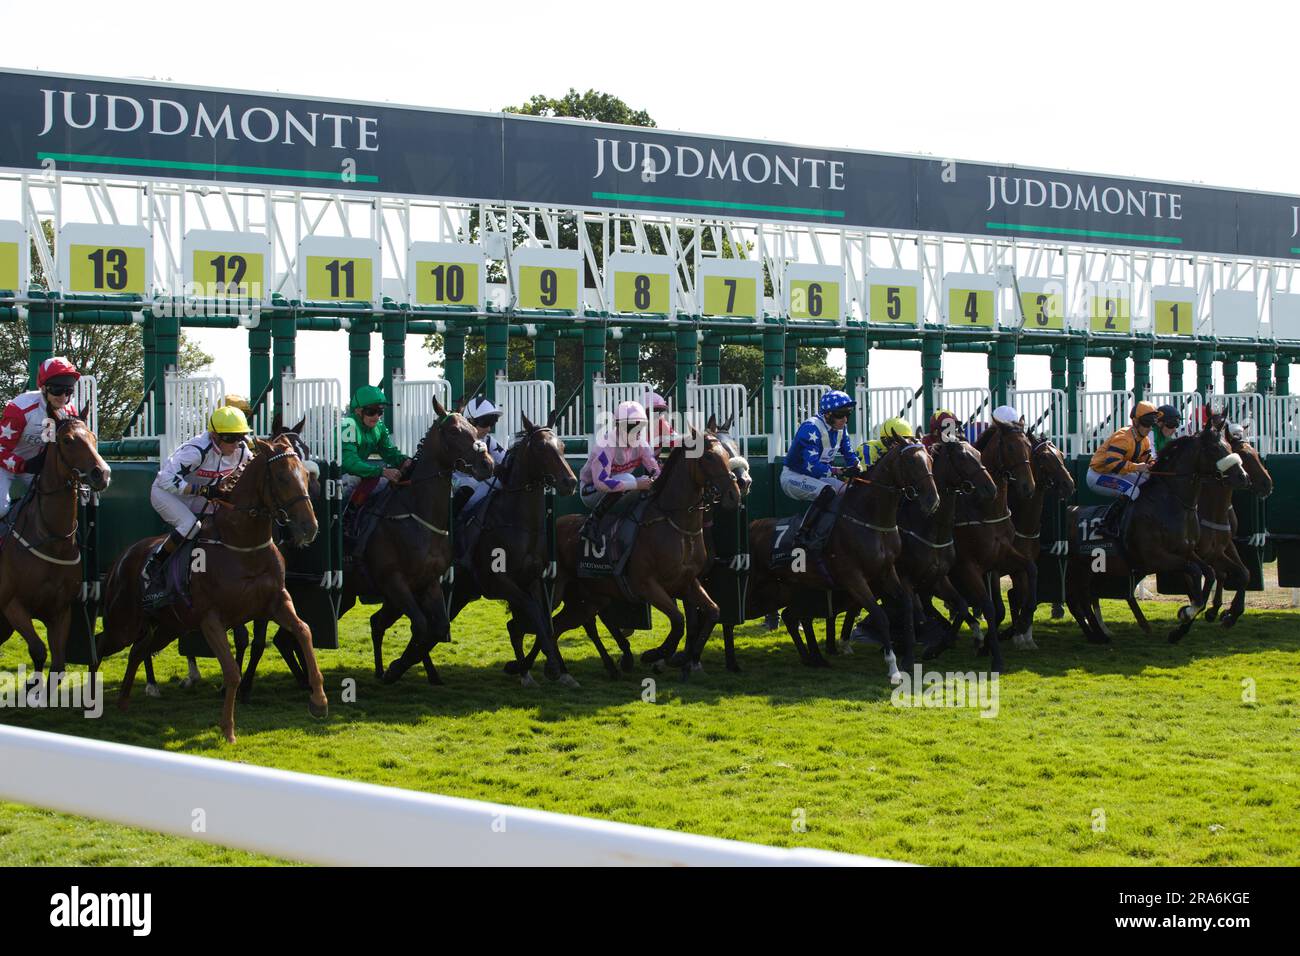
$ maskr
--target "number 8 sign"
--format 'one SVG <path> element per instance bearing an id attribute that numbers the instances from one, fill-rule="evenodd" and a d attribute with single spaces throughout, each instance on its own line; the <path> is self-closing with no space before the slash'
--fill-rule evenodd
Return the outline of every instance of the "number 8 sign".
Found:
<path id="1" fill-rule="evenodd" d="M 671 258 L 661 255 L 619 253 L 610 255 L 606 267 L 606 303 L 617 313 L 673 314 L 672 280 L 673 268 Z"/>

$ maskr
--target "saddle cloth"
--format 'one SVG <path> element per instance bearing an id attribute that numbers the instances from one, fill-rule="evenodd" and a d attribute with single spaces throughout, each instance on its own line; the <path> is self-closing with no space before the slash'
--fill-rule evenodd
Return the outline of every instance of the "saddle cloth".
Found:
<path id="1" fill-rule="evenodd" d="M 599 518 L 592 540 L 582 535 L 579 542 L 578 578 L 616 577 L 622 578 L 629 558 L 634 547 L 641 520 L 649 504 L 649 497 L 624 493 L 608 512 Z"/>

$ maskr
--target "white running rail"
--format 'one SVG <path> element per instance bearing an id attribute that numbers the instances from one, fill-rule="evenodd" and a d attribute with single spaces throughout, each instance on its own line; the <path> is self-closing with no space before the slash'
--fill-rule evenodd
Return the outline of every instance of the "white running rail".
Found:
<path id="1" fill-rule="evenodd" d="M 286 370 L 282 378 L 283 424 L 290 428 L 302 419 L 306 419 L 301 438 L 308 444 L 315 459 L 341 463 L 341 425 L 343 413 L 342 386 L 338 380 L 325 378 L 299 379 Z"/>
<path id="2" fill-rule="evenodd" d="M 165 376 L 166 414 L 165 426 L 160 439 L 160 458 L 165 459 L 183 442 L 208 431 L 211 414 L 220 404 L 226 393 L 223 379 L 219 377 L 187 377 L 168 371 Z"/>
<path id="3" fill-rule="evenodd" d="M 0 727 L 0 798 L 282 858 L 324 865 L 381 866 L 470 865 L 683 865 L 712 866 L 902 865 L 890 861 L 810 849 L 784 849 L 375 785 L 21 728 Z M 205 824 L 202 833 L 193 831 L 200 810 Z"/>
<path id="4" fill-rule="evenodd" d="M 400 371 L 395 371 L 392 380 L 392 421 L 390 425 L 394 442 L 401 451 L 408 455 L 413 455 L 416 448 L 424 437 L 435 416 L 432 403 L 435 396 L 446 410 L 451 411 L 451 383 L 441 379 L 419 380 L 407 380 Z"/>
<path id="5" fill-rule="evenodd" d="M 504 447 L 509 447 L 515 435 L 523 430 L 523 417 L 526 416 L 533 425 L 545 425 L 555 405 L 554 383 L 544 380 L 509 381 L 501 374 L 495 381 L 496 406 L 502 411 L 494 432 L 496 439 Z"/>

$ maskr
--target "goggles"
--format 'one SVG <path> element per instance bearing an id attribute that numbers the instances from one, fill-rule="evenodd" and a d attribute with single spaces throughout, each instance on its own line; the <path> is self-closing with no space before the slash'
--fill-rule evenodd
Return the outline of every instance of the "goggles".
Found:
<path id="1" fill-rule="evenodd" d="M 226 444 L 234 444 L 241 443 L 245 440 L 245 435 L 241 433 L 223 433 L 216 435 L 219 441 Z"/>
<path id="2" fill-rule="evenodd" d="M 382 405 L 370 405 L 362 408 L 361 411 L 362 415 L 367 416 L 383 416 L 384 410 Z"/>
<path id="3" fill-rule="evenodd" d="M 69 385 L 47 385 L 46 388 L 47 393 L 53 396 L 68 396 L 72 395 L 74 391 L 74 387 Z"/>
<path id="4" fill-rule="evenodd" d="M 1138 419 L 1138 424 L 1149 428 L 1155 426 L 1159 420 L 1159 416 L 1158 413 L 1150 413 Z"/>

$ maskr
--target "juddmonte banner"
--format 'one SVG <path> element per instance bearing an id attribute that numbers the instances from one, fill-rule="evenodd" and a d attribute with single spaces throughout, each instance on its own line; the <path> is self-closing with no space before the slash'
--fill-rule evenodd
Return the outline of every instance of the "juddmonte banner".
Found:
<path id="1" fill-rule="evenodd" d="M 1289 259 L 1300 258 L 1300 197 L 965 162 L 815 148 L 551 119 L 390 106 L 23 72 L 0 72 L 0 167 L 94 172 L 108 175 L 230 182 L 546 205 L 613 208 L 973 235 L 987 235 Z"/>

